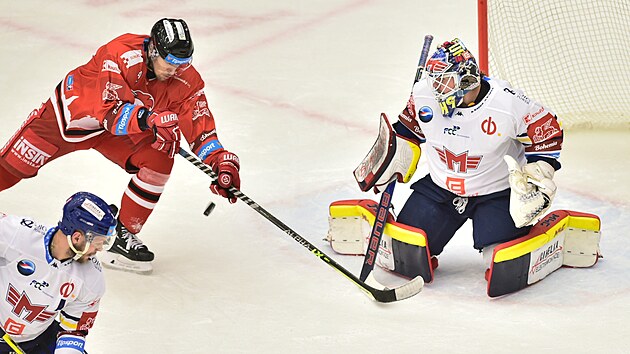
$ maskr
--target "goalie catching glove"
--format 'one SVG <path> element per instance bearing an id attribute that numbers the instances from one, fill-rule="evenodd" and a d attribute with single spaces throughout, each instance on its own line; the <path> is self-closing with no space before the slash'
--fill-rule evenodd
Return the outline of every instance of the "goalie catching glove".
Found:
<path id="1" fill-rule="evenodd" d="M 367 191 L 373 187 L 375 193 L 381 192 L 391 182 L 395 180 L 404 183 L 408 182 L 416 171 L 417 165 L 421 155 L 421 149 L 416 143 L 395 133 L 385 113 L 381 113 L 379 132 L 378 138 L 365 158 L 354 171 L 354 175 L 362 191 Z"/>
<path id="2" fill-rule="evenodd" d="M 219 195 L 228 199 L 231 204 L 236 203 L 237 198 L 230 190 L 231 186 L 237 189 L 240 189 L 240 178 L 239 173 L 240 165 L 238 156 L 223 149 L 212 154 L 206 159 L 205 163 L 208 164 L 217 175 L 219 178 L 211 183 L 210 188 L 213 193 Z"/>
<path id="3" fill-rule="evenodd" d="M 552 181 L 555 172 L 554 168 L 548 163 L 543 161 L 538 161 L 526 164 L 521 169 L 518 163 L 512 156 L 507 155 L 503 157 L 508 166 L 509 174 L 509 182 L 511 190 L 510 201 L 510 213 L 517 227 L 522 227 L 530 224 L 534 222 L 548 210 L 555 195 L 557 189 L 556 184 Z"/>

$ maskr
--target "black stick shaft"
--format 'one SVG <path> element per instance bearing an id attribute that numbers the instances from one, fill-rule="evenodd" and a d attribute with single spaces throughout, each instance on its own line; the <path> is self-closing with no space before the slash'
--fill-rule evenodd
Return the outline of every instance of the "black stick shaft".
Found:
<path id="1" fill-rule="evenodd" d="M 391 302 L 410 297 L 416 294 L 421 290 L 423 283 L 416 282 L 412 281 L 396 289 L 386 289 L 382 290 L 371 287 L 359 279 L 312 244 L 266 210 L 236 188 L 230 187 L 230 192 L 275 225 L 321 260 L 342 274 L 356 285 L 369 296 L 375 300 L 381 302 Z M 180 147 L 179 154 L 209 176 L 214 180 L 218 178 L 217 174 L 209 167 L 197 158 Z"/>

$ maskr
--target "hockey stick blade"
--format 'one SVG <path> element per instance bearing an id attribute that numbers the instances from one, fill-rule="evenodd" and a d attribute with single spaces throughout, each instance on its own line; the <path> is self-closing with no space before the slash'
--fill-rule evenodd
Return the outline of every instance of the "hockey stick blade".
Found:
<path id="1" fill-rule="evenodd" d="M 371 281 L 374 286 L 368 284 L 360 280 L 353 274 L 325 254 L 311 243 L 263 208 L 239 190 L 231 186 L 229 191 L 235 196 L 279 228 L 286 234 L 312 253 L 321 260 L 339 272 L 354 283 L 370 297 L 376 301 L 384 303 L 392 302 L 402 300 L 414 296 L 422 290 L 424 283 L 420 276 L 398 287 L 391 289 L 384 287 L 373 279 Z M 181 147 L 178 153 L 200 170 L 215 180 L 219 177 L 211 168 L 182 148 Z"/>

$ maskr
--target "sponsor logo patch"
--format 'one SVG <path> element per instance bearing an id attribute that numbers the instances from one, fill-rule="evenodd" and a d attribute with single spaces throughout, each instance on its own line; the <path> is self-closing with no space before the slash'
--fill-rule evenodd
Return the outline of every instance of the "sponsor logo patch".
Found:
<path id="1" fill-rule="evenodd" d="M 25 276 L 29 276 L 33 274 L 35 272 L 36 268 L 35 264 L 32 261 L 25 259 L 20 261 L 17 264 L 17 269 L 20 274 Z"/>
<path id="2" fill-rule="evenodd" d="M 432 120 L 434 114 L 432 109 L 428 106 L 424 106 L 419 109 L 418 113 L 418 117 L 422 122 L 426 123 Z"/>
<path id="3" fill-rule="evenodd" d="M 38 169 L 48 162 L 51 157 L 58 151 L 58 148 L 35 134 L 29 129 L 27 129 L 13 141 L 11 146 L 5 158 L 6 162 L 26 177 L 32 176 L 36 174 Z"/>

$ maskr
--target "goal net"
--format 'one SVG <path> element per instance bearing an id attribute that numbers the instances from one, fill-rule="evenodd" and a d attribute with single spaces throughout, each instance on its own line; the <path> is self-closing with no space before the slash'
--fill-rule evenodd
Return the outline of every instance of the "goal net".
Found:
<path id="1" fill-rule="evenodd" d="M 484 55 L 480 54 L 480 67 L 490 75 L 507 80 L 515 87 L 523 89 L 527 95 L 557 113 L 567 129 L 588 128 L 630 128 L 630 0 L 553 0 L 535 1 L 513 0 L 479 0 L 480 52 L 487 48 L 487 63 L 484 63 Z M 487 23 L 484 23 L 484 10 L 487 11 Z"/>

